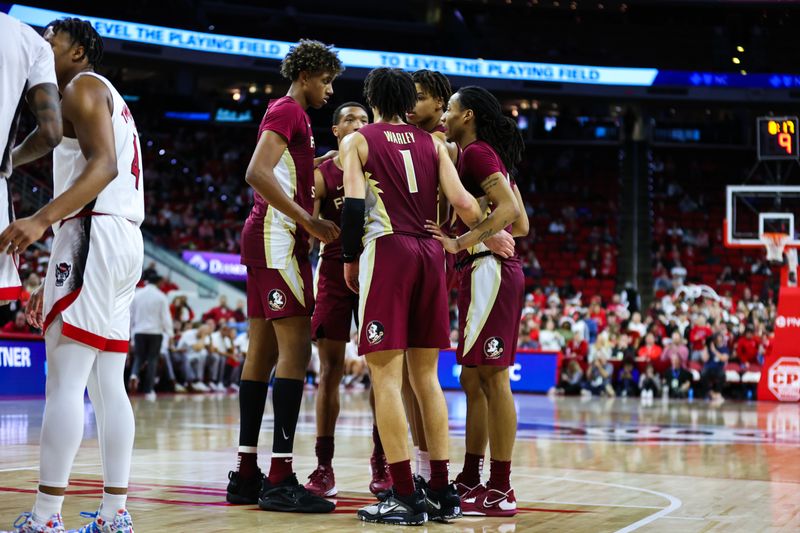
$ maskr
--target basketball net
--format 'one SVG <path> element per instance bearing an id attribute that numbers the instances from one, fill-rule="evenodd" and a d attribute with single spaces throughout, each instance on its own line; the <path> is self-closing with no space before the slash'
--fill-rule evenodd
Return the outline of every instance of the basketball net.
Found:
<path id="1" fill-rule="evenodd" d="M 761 235 L 761 239 L 767 250 L 767 260 L 772 263 L 784 263 L 784 259 L 783 254 L 785 246 L 788 241 L 790 236 L 788 234 L 779 232 L 766 232 Z"/>
<path id="2" fill-rule="evenodd" d="M 765 245 L 767 252 L 767 259 L 771 264 L 781 264 L 781 287 L 798 287 L 798 258 L 797 249 L 791 247 L 787 250 L 785 250 L 787 242 L 789 241 L 790 235 L 786 233 L 778 232 L 767 232 L 761 235 L 761 241 Z"/>

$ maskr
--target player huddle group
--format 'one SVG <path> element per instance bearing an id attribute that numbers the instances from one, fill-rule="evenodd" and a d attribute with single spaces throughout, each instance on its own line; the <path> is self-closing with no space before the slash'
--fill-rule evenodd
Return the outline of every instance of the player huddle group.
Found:
<path id="1" fill-rule="evenodd" d="M 269 103 L 246 175 L 256 200 L 242 232 L 242 263 L 246 265 L 250 341 L 240 384 L 240 434 L 236 469 L 228 474 L 227 502 L 257 505 L 267 511 L 326 513 L 335 509 L 334 438 L 345 349 L 354 315 L 359 328 L 358 348 L 370 368 L 374 417 L 370 489 L 378 501 L 357 511 L 363 521 L 409 525 L 451 520 L 462 515 L 513 516 L 517 511 L 509 473 L 517 420 L 507 371 L 514 359 L 525 282 L 512 238 L 528 234 L 528 222 L 522 199 L 510 175 L 525 146 L 514 121 L 503 115 L 499 101 L 481 87 L 463 87 L 453 94 L 446 76 L 436 72 L 378 68 L 364 79 L 365 105 L 351 101 L 335 108 L 332 128 L 340 150 L 317 160 L 307 107 L 322 108 L 333 95 L 332 83 L 344 69 L 334 50 L 320 42 L 304 40 L 290 50 L 280 69 L 291 84 L 287 95 Z M 15 531 L 46 533 L 65 531 L 60 512 L 71 466 L 81 441 L 83 390 L 87 383 L 96 414 L 104 478 L 103 500 L 95 519 L 80 532 L 133 532 L 132 520 L 125 507 L 135 424 L 122 379 L 128 343 L 129 306 L 142 264 L 140 225 L 144 214 L 138 138 L 133 120 L 118 92 L 93 70 L 102 52 L 102 41 L 88 22 L 70 19 L 52 23 L 45 34 L 54 52 L 65 134 L 54 156 L 55 199 L 30 218 L 14 222 L 0 234 L 0 249 L 15 253 L 39 238 L 50 223 L 58 225 L 44 293 L 33 296 L 28 319 L 44 328 L 49 366 L 46 406 L 42 432 L 40 484 L 33 511 L 22 516 Z M 448 412 L 437 374 L 438 350 L 449 347 L 448 291 L 458 286 L 460 380 L 467 396 L 466 454 L 461 472 L 450 482 Z M 318 466 L 304 486 L 298 482 L 291 460 L 312 338 L 318 343 L 322 372 L 316 408 Z M 268 474 L 263 474 L 257 463 L 258 438 L 273 370 L 273 444 Z M 320 259 L 314 280 L 308 256 L 311 237 L 321 241 Z M 491 461 L 489 480 L 482 484 L 483 459 L 488 443 Z M 412 472 L 407 435 L 411 428 L 417 473 Z M 14 165 L 35 158 L 14 148 Z M 43 142 L 36 157 L 50 151 Z"/>

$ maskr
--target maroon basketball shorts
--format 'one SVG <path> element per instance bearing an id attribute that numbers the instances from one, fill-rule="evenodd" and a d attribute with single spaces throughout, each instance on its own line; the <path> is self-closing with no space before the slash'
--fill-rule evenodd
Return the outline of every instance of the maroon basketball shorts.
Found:
<path id="1" fill-rule="evenodd" d="M 286 269 L 275 269 L 247 266 L 247 297 L 248 317 L 270 320 L 298 316 L 312 316 L 314 305 L 311 267 L 309 261 L 305 258 L 292 257 Z"/>
<path id="2" fill-rule="evenodd" d="M 316 301 L 312 318 L 312 336 L 313 340 L 324 339 L 347 342 L 350 338 L 352 319 L 358 312 L 358 295 L 352 292 L 346 285 L 343 270 L 343 263 L 339 260 L 327 258 L 320 258 L 314 278 L 315 286 Z"/>
<path id="3" fill-rule="evenodd" d="M 502 261 L 494 256 L 490 255 L 474 259 L 461 273 L 458 302 L 460 341 L 457 350 L 457 360 L 462 366 L 510 366 L 514 364 L 524 293 L 524 275 L 519 261 Z"/>
<path id="4" fill-rule="evenodd" d="M 395 234 L 380 237 L 367 243 L 360 259 L 359 270 L 360 299 L 359 304 L 359 354 L 388 350 L 403 350 L 407 348 L 447 348 L 449 344 L 448 307 L 444 268 L 445 262 L 443 247 L 434 239 Z"/>

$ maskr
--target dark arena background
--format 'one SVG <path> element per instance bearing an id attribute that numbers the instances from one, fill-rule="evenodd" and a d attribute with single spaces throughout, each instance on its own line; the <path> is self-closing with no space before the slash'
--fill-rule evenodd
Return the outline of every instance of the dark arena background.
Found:
<path id="1" fill-rule="evenodd" d="M 280 62 L 301 38 L 333 44 L 344 67 L 325 106 L 308 109 L 317 157 L 338 149 L 331 127 L 334 108 L 349 101 L 365 104 L 363 79 L 376 67 L 440 71 L 455 90 L 476 84 L 491 91 L 523 137 L 525 151 L 512 176 L 523 201 L 530 231 L 514 240 L 525 280 L 519 328 L 514 362 L 508 370 L 517 422 L 510 479 L 517 499 L 517 512 L 426 523 L 418 531 L 478 533 L 655 531 L 708 532 L 800 531 L 800 305 L 796 248 L 800 246 L 800 174 L 798 151 L 800 100 L 800 3 L 739 0 L 413 0 L 400 2 L 153 0 L 110 2 L 28 0 L 25 4 L 0 3 L 0 10 L 42 32 L 51 21 L 70 15 L 90 21 L 105 45 L 98 71 L 120 91 L 138 129 L 145 203 L 143 280 L 156 284 L 169 301 L 172 324 L 154 367 L 155 387 L 146 392 L 140 362 L 129 354 L 124 379 L 135 416 L 136 432 L 127 507 L 139 532 L 179 531 L 399 531 L 402 527 L 360 521 L 356 512 L 378 501 L 368 490 L 373 439 L 369 368 L 356 347 L 357 323 L 345 350 L 336 436 L 334 514 L 277 513 L 226 503 L 226 486 L 238 452 L 240 375 L 248 348 L 247 267 L 240 263 L 241 234 L 255 197 L 245 178 L 267 105 L 291 89 Z M 37 491 L 47 365 L 42 331 L 26 323 L 24 310 L 48 271 L 53 234 L 50 230 L 20 256 L 21 297 L 0 311 L 0 530 L 29 508 Z M 457 290 L 448 297 L 451 347 L 440 352 L 437 372 L 448 406 L 450 480 L 464 464 L 467 402 L 456 353 L 461 333 Z M 81 525 L 79 511 L 94 511 L 104 486 L 97 426 L 89 396 L 85 397 L 83 442 L 72 469 L 62 513 L 68 528 Z M 302 484 L 317 466 L 320 382 L 327 377 L 314 342 L 294 443 L 294 468 Z M 8 182 L 16 218 L 28 217 L 53 197 L 53 159 L 48 156 L 15 169 Z M 260 431 L 259 466 L 268 471 L 275 412 L 268 399 Z M 25 105 L 16 137 L 19 143 L 37 124 Z M 316 243 L 309 254 L 315 269 L 320 253 Z"/>

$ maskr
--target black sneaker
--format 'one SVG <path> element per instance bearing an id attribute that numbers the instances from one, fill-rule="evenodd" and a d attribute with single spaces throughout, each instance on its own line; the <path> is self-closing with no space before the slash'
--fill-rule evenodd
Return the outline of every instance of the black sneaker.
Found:
<path id="1" fill-rule="evenodd" d="M 259 497 L 265 477 L 259 468 L 256 476 L 252 478 L 241 478 L 239 472 L 233 471 L 229 471 L 229 481 L 226 498 L 227 502 L 238 505 L 252 505 L 258 503 Z"/>
<path id="2" fill-rule="evenodd" d="M 357 512 L 358 517 L 363 521 L 373 523 L 381 523 L 399 525 L 422 525 L 427 521 L 428 517 L 426 510 L 425 493 L 418 488 L 413 494 L 407 497 L 398 496 L 391 490 L 384 500 L 364 507 Z"/>
<path id="3" fill-rule="evenodd" d="M 280 483 L 272 485 L 265 479 L 264 487 L 257 504 L 262 509 L 268 511 L 310 513 L 331 513 L 335 508 L 335 503 L 312 494 L 302 485 L 298 481 L 295 474 L 292 475 Z"/>
<path id="4" fill-rule="evenodd" d="M 422 476 L 414 474 L 413 477 L 414 484 L 416 489 L 424 491 L 428 489 L 428 483 Z"/>
<path id="5" fill-rule="evenodd" d="M 461 506 L 461 502 L 454 484 L 451 484 L 436 492 L 428 487 L 425 491 L 425 501 L 429 520 L 434 521 L 446 522 L 450 520 L 462 517 Z"/>

